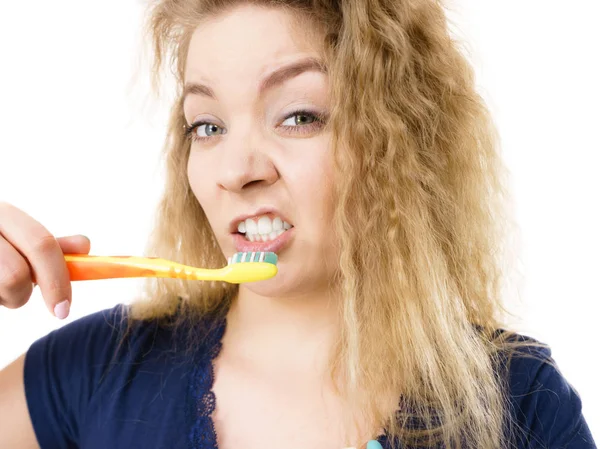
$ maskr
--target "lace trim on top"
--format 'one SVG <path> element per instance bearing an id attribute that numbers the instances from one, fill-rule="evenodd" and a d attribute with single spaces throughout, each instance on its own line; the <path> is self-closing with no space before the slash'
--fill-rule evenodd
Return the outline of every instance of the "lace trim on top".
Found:
<path id="1" fill-rule="evenodd" d="M 220 353 L 222 346 L 222 339 L 226 329 L 226 319 L 221 319 L 216 322 L 216 327 L 206 334 L 205 344 L 198 350 L 192 370 L 189 385 L 189 397 L 187 411 L 188 422 L 192 424 L 189 436 L 190 449 L 218 449 L 216 433 L 212 415 L 216 407 L 216 397 L 213 391 L 214 379 L 214 361 Z M 391 449 L 386 431 L 377 438 L 384 449 Z"/>
<path id="2" fill-rule="evenodd" d="M 216 327 L 207 333 L 205 344 L 200 348 L 191 373 L 189 397 L 189 403 L 187 411 L 188 421 L 192 425 L 189 437 L 190 449 L 218 449 L 216 433 L 212 416 L 216 406 L 216 398 L 213 391 L 214 377 L 214 367 L 213 362 L 220 353 L 222 346 L 222 338 L 225 332 L 226 322 L 223 318 L 218 322 Z"/>

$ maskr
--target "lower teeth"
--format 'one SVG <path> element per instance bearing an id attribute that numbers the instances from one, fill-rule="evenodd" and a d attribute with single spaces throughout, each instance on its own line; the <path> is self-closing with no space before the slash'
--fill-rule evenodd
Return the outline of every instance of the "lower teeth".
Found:
<path id="1" fill-rule="evenodd" d="M 273 231 L 269 234 L 268 235 L 260 234 L 254 234 L 249 235 L 244 233 L 244 237 L 248 240 L 252 242 L 260 242 L 260 241 L 264 242 L 273 240 L 286 231 L 282 229 L 282 230 L 277 231 Z"/>

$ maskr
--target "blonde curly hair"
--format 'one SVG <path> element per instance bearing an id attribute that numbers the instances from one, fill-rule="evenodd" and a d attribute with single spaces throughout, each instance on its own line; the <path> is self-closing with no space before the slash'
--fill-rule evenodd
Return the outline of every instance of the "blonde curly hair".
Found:
<path id="1" fill-rule="evenodd" d="M 340 243 L 339 276 L 335 280 L 343 295 L 339 312 L 343 325 L 331 367 L 332 378 L 338 379 L 339 394 L 351 404 L 360 406 L 369 419 L 385 428 L 389 436 L 407 447 L 428 446 L 495 448 L 512 446 L 505 426 L 510 420 L 506 383 L 509 355 L 526 342 L 514 342 L 505 320 L 510 313 L 503 306 L 502 285 L 512 248 L 507 245 L 514 224 L 509 215 L 508 176 L 500 158 L 497 132 L 484 101 L 476 91 L 473 70 L 450 35 L 443 5 L 439 0 L 282 0 L 272 1 L 206 0 L 152 0 L 146 23 L 153 54 L 152 74 L 154 87 L 158 93 L 163 67 L 169 67 L 178 87 L 172 108 L 165 145 L 166 183 L 147 253 L 195 266 L 218 267 L 226 263 L 206 216 L 188 184 L 186 169 L 191 143 L 184 137 L 183 90 L 186 57 L 191 35 L 202 20 L 244 3 L 289 10 L 299 21 L 308 20 L 322 34 L 331 98 L 330 125 L 333 137 L 336 206 L 333 231 Z M 193 321 L 214 312 L 225 313 L 239 287 L 223 283 L 196 283 L 167 279 L 149 279 L 143 298 L 130 304 L 132 321 L 180 316 Z"/>

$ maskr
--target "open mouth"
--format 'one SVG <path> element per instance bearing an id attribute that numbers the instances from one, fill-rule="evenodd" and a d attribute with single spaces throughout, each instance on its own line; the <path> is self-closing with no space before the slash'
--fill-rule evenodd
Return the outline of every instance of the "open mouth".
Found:
<path id="1" fill-rule="evenodd" d="M 238 224 L 238 234 L 242 235 L 247 241 L 254 242 L 267 242 L 275 240 L 286 231 L 294 227 L 289 223 L 276 216 L 263 215 L 262 217 L 251 219 L 246 219 Z"/>

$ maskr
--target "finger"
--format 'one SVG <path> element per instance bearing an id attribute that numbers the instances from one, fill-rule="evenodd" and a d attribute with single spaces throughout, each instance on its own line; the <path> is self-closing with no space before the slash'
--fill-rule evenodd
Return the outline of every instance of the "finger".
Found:
<path id="1" fill-rule="evenodd" d="M 64 254 L 88 254 L 90 250 L 91 245 L 90 240 L 86 237 L 82 235 L 72 235 L 74 236 L 58 237 L 57 241 L 61 249 Z"/>
<path id="2" fill-rule="evenodd" d="M 91 247 L 91 243 L 88 237 L 81 235 L 75 235 L 71 236 L 61 237 L 57 238 L 57 240 L 61 249 L 64 254 L 88 254 Z M 34 278 L 33 287 L 38 286 Z"/>
<path id="3" fill-rule="evenodd" d="M 17 251 L 4 238 L 0 237 L 0 305 L 13 309 L 23 306 L 30 298 L 33 288 L 31 281 L 31 271 L 29 266 L 21 254 Z"/>
<path id="4" fill-rule="evenodd" d="M 0 204 L 0 216 L 11 218 L 0 222 L 0 233 L 17 251 L 23 255 L 30 266 L 48 309 L 59 318 L 66 318 L 70 306 L 72 293 L 69 274 L 62 250 L 59 244 L 52 234 L 43 226 L 24 212 L 11 205 Z"/>

